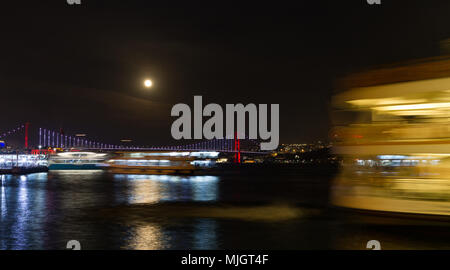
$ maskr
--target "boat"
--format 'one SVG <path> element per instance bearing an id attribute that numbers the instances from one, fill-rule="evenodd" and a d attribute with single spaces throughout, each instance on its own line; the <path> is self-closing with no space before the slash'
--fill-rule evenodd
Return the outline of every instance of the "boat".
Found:
<path id="1" fill-rule="evenodd" d="M 116 155 L 107 162 L 109 172 L 120 174 L 185 174 L 190 175 L 205 169 L 212 165 L 219 154 L 218 152 L 179 152 L 175 151 L 171 152 L 159 151 L 150 151 L 146 152 L 117 152 Z"/>
<path id="2" fill-rule="evenodd" d="M 378 69 L 357 74 L 344 81 L 345 89 L 333 97 L 333 118 L 334 128 L 332 132 L 333 150 L 342 160 L 341 170 L 334 180 L 332 186 L 332 203 L 339 207 L 372 212 L 418 216 L 450 217 L 450 130 L 449 126 L 450 106 L 450 59 L 434 59 L 410 64 Z"/>
<path id="3" fill-rule="evenodd" d="M 32 155 L 24 153 L 9 153 L 5 154 L 0 154 L 0 174 L 26 174 L 31 173 L 44 172 L 48 171 L 48 163 L 47 159 L 45 155 Z"/>
<path id="4" fill-rule="evenodd" d="M 49 170 L 92 170 L 101 169 L 108 155 L 104 153 L 86 152 L 61 152 L 49 156 Z"/>

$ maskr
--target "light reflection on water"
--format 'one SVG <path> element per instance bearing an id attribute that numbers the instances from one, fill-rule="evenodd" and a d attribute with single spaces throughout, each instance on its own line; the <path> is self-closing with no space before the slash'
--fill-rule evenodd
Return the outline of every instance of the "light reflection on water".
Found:
<path id="1" fill-rule="evenodd" d="M 164 245 L 164 238 L 160 226 L 157 224 L 148 224 L 144 225 L 140 225 L 133 228 L 133 236 L 130 241 L 126 248 L 130 249 L 141 250 L 154 250 L 163 249 Z"/>
<path id="2" fill-rule="evenodd" d="M 450 233 L 434 228 L 420 228 L 414 231 L 411 226 L 388 231 L 355 224 L 348 226 L 345 219 L 336 220 L 297 205 L 306 202 L 323 201 L 324 196 L 318 188 L 322 182 L 325 188 L 327 183 L 319 179 L 266 175 L 262 177 L 234 176 L 174 176 L 152 175 L 113 175 L 97 171 L 62 171 L 19 176 L 1 175 L 0 210 L 0 249 L 65 249 L 67 241 L 74 239 L 80 241 L 83 249 L 292 249 L 365 248 L 366 239 L 379 239 L 386 248 L 406 247 L 417 248 L 425 247 L 448 248 Z M 439 234 L 420 237 L 420 232 L 435 232 Z"/>
<path id="3" fill-rule="evenodd" d="M 218 249 L 217 242 L 217 223 L 215 220 L 209 219 L 202 219 L 201 221 L 200 219 L 198 226 L 195 227 L 194 242 L 194 249 L 206 250 L 217 249 Z"/>
<path id="4" fill-rule="evenodd" d="M 17 193 L 18 213 L 16 222 L 13 226 L 13 234 L 18 236 L 22 235 L 23 237 L 16 238 L 17 242 L 14 244 L 23 247 L 28 239 L 28 236 L 26 228 L 27 222 L 29 218 L 30 212 L 28 205 L 28 196 L 26 184 L 26 176 L 20 176 L 19 189 Z"/>
<path id="5" fill-rule="evenodd" d="M 158 175 L 114 175 L 114 180 L 124 182 L 130 185 L 129 193 L 127 197 L 127 202 L 131 204 L 136 203 L 152 203 L 176 201 L 216 201 L 218 194 L 218 184 L 219 178 L 216 176 L 180 176 Z"/>
<path id="6" fill-rule="evenodd" d="M 19 176 L 1 175 L 2 182 L 1 193 L 1 236 L 2 234 L 0 249 L 14 249 L 37 248 L 41 248 L 41 243 L 35 242 L 30 246 L 32 239 L 41 239 L 43 234 L 42 227 L 43 223 L 41 222 L 46 213 L 44 202 L 45 191 L 41 190 L 32 190 L 29 186 L 28 181 L 42 175 L 37 175 L 31 176 Z"/>
<path id="7" fill-rule="evenodd" d="M 86 213 L 93 209 L 106 209 L 116 205 L 152 204 L 168 202 L 208 202 L 217 200 L 219 178 L 215 176 L 175 176 L 153 175 L 109 175 L 99 171 L 54 171 L 49 173 L 42 173 L 18 176 L 8 175 L 0 175 L 1 181 L 0 206 L 0 249 L 40 249 L 53 248 L 64 249 L 66 241 L 72 239 L 82 239 L 109 238 L 114 238 L 112 245 L 108 244 L 109 239 L 102 244 L 83 245 L 87 248 L 120 248 L 143 249 L 158 249 L 175 247 L 166 240 L 179 234 L 177 231 L 169 231 L 160 224 L 136 222 L 131 218 L 124 223 L 115 224 L 115 220 L 100 221 Z M 214 225 L 210 221 L 191 223 L 193 234 L 188 237 L 196 239 L 185 244 L 197 248 L 214 246 L 210 244 L 201 244 L 209 239 L 213 239 Z M 101 226 L 101 222 L 107 222 L 111 228 L 110 232 Z M 203 229 L 196 229 L 197 223 Z M 208 237 L 194 235 L 208 235 Z"/>
<path id="8" fill-rule="evenodd" d="M 154 223 L 138 224 L 131 229 L 131 235 L 132 235 L 122 248 L 126 249 L 147 250 L 170 249 L 197 249 L 201 250 L 218 249 L 217 228 L 217 221 L 210 219 L 198 219 L 192 222 L 192 230 L 180 229 L 175 229 L 165 228 L 162 224 Z"/>
<path id="9" fill-rule="evenodd" d="M 5 187 L 4 185 L 5 177 L 4 175 L 0 175 L 1 183 L 1 202 L 0 200 L 1 213 L 0 220 L 2 225 L 8 213 L 7 211 L 6 198 Z M 5 239 L 3 237 L 0 240 L 0 249 L 4 250 L 5 249 L 7 248 Z M 3 236 L 3 226 L 1 226 L 0 229 L 1 233 L 2 231 L 2 236 Z"/>

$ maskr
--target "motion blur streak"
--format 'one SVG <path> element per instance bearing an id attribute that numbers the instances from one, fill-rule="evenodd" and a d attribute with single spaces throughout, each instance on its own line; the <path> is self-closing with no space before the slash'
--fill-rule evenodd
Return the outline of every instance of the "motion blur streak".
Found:
<path id="1" fill-rule="evenodd" d="M 150 213 L 154 216 L 164 215 L 172 218 L 176 217 L 203 218 L 226 219 L 245 220 L 243 221 L 278 222 L 299 218 L 307 211 L 296 207 L 285 205 L 274 204 L 269 206 L 240 206 L 222 205 L 218 206 L 202 205 L 191 205 L 187 206 L 177 205 L 158 205 L 151 207 L 147 205 L 137 206 L 129 209 L 130 213 L 135 213 L 137 217 L 138 214 L 144 212 L 148 214 Z"/>
<path id="2" fill-rule="evenodd" d="M 339 206 L 372 210 L 420 214 L 450 215 L 450 60 L 445 58 L 436 58 L 421 61 L 411 64 L 375 70 L 353 75 L 343 79 L 342 84 L 346 90 L 336 94 L 333 99 L 334 113 L 334 129 L 332 135 L 336 145 L 334 151 L 343 157 L 343 171 L 336 177 L 333 187 L 333 203 Z"/>

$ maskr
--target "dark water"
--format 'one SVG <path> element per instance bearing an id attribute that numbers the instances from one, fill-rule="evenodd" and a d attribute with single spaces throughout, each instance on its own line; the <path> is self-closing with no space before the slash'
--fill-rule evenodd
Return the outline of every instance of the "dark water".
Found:
<path id="1" fill-rule="evenodd" d="M 83 249 L 364 249 L 368 240 L 378 239 L 384 248 L 405 249 L 450 248 L 450 236 L 446 222 L 438 226 L 410 224 L 397 225 L 362 222 L 357 214 L 341 214 L 328 207 L 328 191 L 330 175 L 312 176 L 297 174 L 281 175 L 277 173 L 266 173 L 255 175 L 215 176 L 159 176 L 137 175 L 112 175 L 98 171 L 62 171 L 21 176 L 2 175 L 0 197 L 0 249 L 65 249 L 68 240 L 79 240 Z"/>

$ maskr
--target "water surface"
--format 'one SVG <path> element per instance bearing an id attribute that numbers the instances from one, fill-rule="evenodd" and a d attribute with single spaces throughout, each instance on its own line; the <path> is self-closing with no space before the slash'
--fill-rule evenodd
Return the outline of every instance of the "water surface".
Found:
<path id="1" fill-rule="evenodd" d="M 309 176 L 302 174 L 289 174 L 267 173 L 255 175 L 205 176 L 122 175 L 114 175 L 99 171 L 56 171 L 23 176 L 1 175 L 0 210 L 0 249 L 65 249 L 68 240 L 78 240 L 84 249 L 349 249 L 364 249 L 368 240 L 378 239 L 384 248 L 450 248 L 450 239 L 446 223 L 442 226 L 377 224 L 358 221 L 360 216 L 336 214 L 336 210 L 328 207 L 328 191 L 330 176 Z"/>

